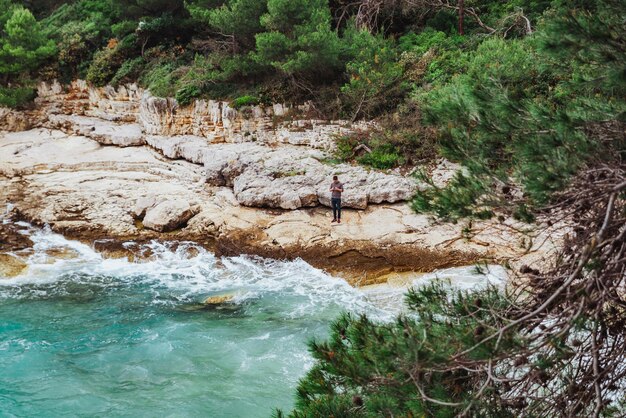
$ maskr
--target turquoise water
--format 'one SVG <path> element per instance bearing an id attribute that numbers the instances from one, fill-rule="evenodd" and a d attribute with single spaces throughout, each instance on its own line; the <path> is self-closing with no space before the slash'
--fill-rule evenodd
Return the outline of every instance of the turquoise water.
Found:
<path id="1" fill-rule="evenodd" d="M 0 417 L 50 417 L 65 416 L 268 417 L 276 407 L 287 409 L 293 405 L 294 387 L 312 363 L 306 344 L 309 339 L 325 337 L 331 320 L 342 311 L 365 312 L 382 320 L 389 319 L 400 309 L 402 289 L 382 288 L 372 292 L 353 289 L 342 280 L 331 277 L 301 261 L 285 262 L 243 257 L 220 259 L 192 244 L 173 246 L 154 243 L 148 247 L 154 256 L 147 262 L 133 263 L 123 260 L 103 259 L 89 247 L 48 232 L 29 229 L 36 246 L 27 256 L 29 268 L 25 275 L 11 279 L 0 279 Z M 232 294 L 234 303 L 210 309 L 202 303 L 208 296 Z M 59 250 L 72 256 L 68 259 L 58 258 Z"/>

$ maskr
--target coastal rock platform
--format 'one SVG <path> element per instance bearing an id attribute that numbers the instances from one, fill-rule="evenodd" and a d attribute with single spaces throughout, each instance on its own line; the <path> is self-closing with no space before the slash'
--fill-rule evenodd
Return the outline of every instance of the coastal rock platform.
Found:
<path id="1" fill-rule="evenodd" d="M 95 89 L 77 81 L 66 89 L 57 84 L 41 85 L 36 109 L 25 112 L 0 112 L 0 170 L 0 204 L 9 208 L 7 216 L 39 225 L 49 225 L 52 230 L 83 241 L 112 256 L 126 256 L 136 259 L 127 242 L 141 243 L 156 240 L 197 242 L 221 255 L 251 254 L 266 257 L 291 259 L 300 257 L 313 265 L 348 278 L 354 284 L 368 284 L 392 271 L 426 271 L 481 262 L 507 263 L 513 267 L 547 257 L 559 244 L 548 239 L 548 231 L 505 219 L 455 224 L 443 223 L 413 212 L 407 203 L 421 185 L 414 178 L 395 171 L 382 172 L 348 164 L 332 162 L 333 136 L 358 127 L 341 122 L 292 119 L 276 122 L 290 111 L 284 105 L 236 111 L 223 102 L 198 101 L 190 107 L 180 108 L 173 99 L 156 99 L 135 86 Z M 339 175 L 345 186 L 343 223 L 332 224 L 328 187 L 334 174 Z M 426 167 L 441 184 L 460 168 L 444 160 L 435 166 Z"/>
<path id="2" fill-rule="evenodd" d="M 264 207 L 249 207 L 241 204 L 236 195 L 236 187 L 207 184 L 204 167 L 184 160 L 168 158 L 149 146 L 128 147 L 106 146 L 88 138 L 45 129 L 0 135 L 0 204 L 10 206 L 14 217 L 40 225 L 48 225 L 57 232 L 92 243 L 96 248 L 114 255 L 129 255 L 123 243 L 130 241 L 140 243 L 155 239 L 196 241 L 222 255 L 251 254 L 276 258 L 302 258 L 314 265 L 334 273 L 341 273 L 354 283 L 367 284 L 389 271 L 415 270 L 422 271 L 474 263 L 483 260 L 502 262 L 508 260 L 520 262 L 524 257 L 543 256 L 553 244 L 531 239 L 512 221 L 487 221 L 473 224 L 471 236 L 466 232 L 467 225 L 438 223 L 424 215 L 415 214 L 405 202 L 372 204 L 363 209 L 346 209 L 340 225 L 331 223 L 332 216 L 328 208 L 321 206 L 293 209 L 273 208 L 271 201 Z M 178 202 L 172 210 L 181 212 L 177 222 L 160 221 L 163 227 L 149 228 L 143 223 L 165 201 Z"/>

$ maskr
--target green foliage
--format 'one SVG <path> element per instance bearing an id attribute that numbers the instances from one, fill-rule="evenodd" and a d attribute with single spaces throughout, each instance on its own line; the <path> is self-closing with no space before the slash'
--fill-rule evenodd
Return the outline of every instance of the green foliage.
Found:
<path id="1" fill-rule="evenodd" d="M 32 100 L 36 96 L 36 92 L 33 88 L 25 87 L 18 87 L 8 88 L 0 86 L 0 106 L 12 108 L 17 108 L 22 106 L 26 104 Z"/>
<path id="2" fill-rule="evenodd" d="M 172 63 L 162 64 L 156 65 L 143 76 L 142 81 L 154 96 L 163 97 L 173 96 L 176 93 L 172 73 L 175 67 Z"/>
<path id="3" fill-rule="evenodd" d="M 366 31 L 351 27 L 346 31 L 345 41 L 351 48 L 350 53 L 354 58 L 346 64 L 346 70 L 350 78 L 349 82 L 340 88 L 344 96 L 342 100 L 354 119 L 360 114 L 370 118 L 384 110 L 394 109 L 408 91 L 408 86 L 403 78 L 404 72 L 403 66 L 398 61 L 398 55 L 392 41 L 380 35 L 373 35 Z"/>
<path id="4" fill-rule="evenodd" d="M 498 314 L 508 305 L 506 298 L 495 289 L 491 288 L 475 293 L 450 292 L 444 283 L 436 282 L 410 291 L 406 299 L 410 313 L 390 323 L 379 323 L 364 316 L 356 317 L 346 313 L 331 325 L 331 337 L 325 342 L 314 341 L 310 343 L 310 350 L 317 363 L 299 383 L 295 408 L 289 417 L 342 416 L 368 417 L 373 416 L 455 416 L 467 406 L 472 394 L 472 388 L 478 383 L 464 370 L 446 370 L 449 359 L 455 354 L 473 346 L 503 323 Z M 481 344 L 468 355 L 468 360 L 484 360 L 496 352 L 495 341 L 491 340 Z M 524 341 L 515 333 L 505 333 L 499 343 L 497 352 L 507 352 L 519 348 Z M 484 404 L 477 404 L 470 410 L 475 412 L 489 410 L 491 415 L 510 416 L 505 409 L 490 401 L 488 397 Z M 416 386 L 417 380 L 424 389 L 424 395 L 450 405 L 423 402 Z M 276 416 L 284 416 L 282 412 L 277 412 Z"/>
<path id="5" fill-rule="evenodd" d="M 112 36 L 111 29 L 116 13 L 115 7 L 108 1 L 96 0 L 80 0 L 73 3 L 64 3 L 49 16 L 42 21 L 42 25 L 47 29 L 48 35 L 56 41 L 58 48 L 57 59 L 61 74 L 69 79 L 76 77 L 85 77 L 86 71 L 95 52 Z"/>
<path id="6" fill-rule="evenodd" d="M 422 173 L 418 173 L 418 178 L 428 183 L 430 187 L 418 193 L 414 198 L 412 202 L 413 209 L 420 213 L 427 212 L 433 213 L 441 218 L 454 220 L 459 218 L 472 217 L 483 219 L 491 217 L 493 213 L 486 201 L 479 204 L 481 198 L 487 191 L 484 182 L 461 172 L 457 173 L 446 187 L 441 188 L 434 185 L 427 176 Z"/>
<path id="7" fill-rule="evenodd" d="M 437 155 L 436 139 L 432 132 L 423 128 L 419 115 L 419 109 L 413 104 L 399 106 L 394 113 L 378 119 L 377 124 L 366 130 L 357 130 L 351 134 L 339 136 L 335 140 L 337 147 L 336 157 L 340 160 L 346 162 L 355 162 L 375 168 L 382 169 L 387 169 L 406 165 L 410 167 L 422 161 L 429 161 Z M 373 152 L 367 154 L 363 154 L 362 144 Z M 359 146 L 362 150 L 359 153 Z"/>
<path id="8" fill-rule="evenodd" d="M 140 18 L 148 16 L 169 15 L 176 15 L 184 11 L 184 0 L 113 0 L 112 3 L 116 5 L 120 13 L 129 18 Z"/>
<path id="9" fill-rule="evenodd" d="M 358 162 L 364 165 L 370 166 L 377 169 L 383 170 L 395 167 L 401 164 L 401 157 L 396 149 L 389 143 L 374 150 L 370 153 L 367 153 L 357 159 Z"/>
<path id="10" fill-rule="evenodd" d="M 228 0 L 222 6 L 211 9 L 194 3 L 186 5 L 191 15 L 195 18 L 206 23 L 221 34 L 233 37 L 234 45 L 240 45 L 246 49 L 253 49 L 255 42 L 255 35 L 263 30 L 262 26 L 260 22 L 260 18 L 267 10 L 267 2 L 264 0 Z"/>
<path id="11" fill-rule="evenodd" d="M 258 63 L 270 64 L 286 74 L 312 77 L 333 74 L 341 67 L 340 55 L 342 47 L 337 33 L 331 29 L 331 18 L 327 0 L 268 0 L 267 5 L 268 12 L 261 17 L 261 23 L 267 31 L 256 35 L 256 51 L 254 56 Z"/>
<path id="12" fill-rule="evenodd" d="M 87 80 L 97 86 L 103 86 L 109 82 L 116 73 L 118 68 L 115 57 L 116 53 L 115 49 L 106 48 L 95 53 L 90 66 L 87 71 L 86 78 Z"/>
<path id="13" fill-rule="evenodd" d="M 3 33 L 0 39 L 0 74 L 7 75 L 14 75 L 26 72 L 35 68 L 45 60 L 53 55 L 56 49 L 53 41 L 47 40 L 39 24 L 30 11 L 21 7 L 12 7 L 10 13 L 3 14 L 2 19 L 6 19 L 2 28 Z"/>
<path id="14" fill-rule="evenodd" d="M 115 74 L 115 76 L 111 79 L 110 83 L 115 86 L 125 83 L 135 81 L 139 76 L 145 65 L 145 60 L 141 57 L 137 57 L 132 59 L 126 60 L 120 67 Z"/>
<path id="15" fill-rule="evenodd" d="M 258 98 L 254 96 L 246 95 L 247 96 L 242 96 L 235 99 L 232 103 L 232 107 L 236 109 L 239 109 L 243 107 L 249 106 L 253 106 L 259 104 L 260 102 L 259 98 Z"/>
<path id="16" fill-rule="evenodd" d="M 175 96 L 175 97 L 179 105 L 185 106 L 191 104 L 191 102 L 201 94 L 201 91 L 199 87 L 191 85 L 188 85 L 177 90 Z"/>
<path id="17" fill-rule="evenodd" d="M 114 24 L 111 27 L 111 31 L 114 36 L 119 39 L 123 38 L 136 30 L 138 26 L 137 22 L 129 20 L 125 20 Z"/>
<path id="18" fill-rule="evenodd" d="M 582 164 L 592 145 L 575 126 L 559 106 L 553 95 L 559 81 L 558 77 L 541 64 L 547 59 L 537 53 L 532 41 L 510 41 L 495 38 L 484 41 L 471 55 L 466 74 L 454 76 L 451 81 L 420 95 L 418 99 L 425 103 L 427 121 L 439 127 L 441 134 L 441 152 L 446 157 L 462 163 L 467 169 L 466 175 L 456 176 L 444 190 L 430 188 L 414 201 L 415 209 L 430 211 L 455 218 L 461 216 L 484 216 L 488 211 L 485 206 L 508 206 L 507 196 L 495 196 L 493 185 L 498 182 L 508 182 L 511 176 L 523 187 L 528 205 L 540 205 L 547 202 L 552 193 L 563 188 L 569 178 Z"/>

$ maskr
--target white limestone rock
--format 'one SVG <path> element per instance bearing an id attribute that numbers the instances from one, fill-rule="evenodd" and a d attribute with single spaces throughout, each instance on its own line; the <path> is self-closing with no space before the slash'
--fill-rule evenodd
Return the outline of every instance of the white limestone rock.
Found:
<path id="1" fill-rule="evenodd" d="M 143 222 L 144 227 L 160 232 L 166 232 L 174 230 L 182 226 L 197 213 L 197 209 L 194 209 L 187 201 L 179 200 L 166 200 L 147 210 Z"/>
<path id="2" fill-rule="evenodd" d="M 85 136 L 105 145 L 116 145 L 121 147 L 145 145 L 145 143 L 140 124 L 126 123 L 120 124 L 94 117 L 75 115 L 57 115 L 53 114 L 48 116 L 48 124 L 52 127 L 61 129 Z"/>
<path id="3" fill-rule="evenodd" d="M 153 208 L 166 199 L 155 195 L 147 195 L 149 196 L 142 197 L 137 200 L 132 210 L 131 211 L 131 215 L 136 219 L 143 219 L 145 216 L 147 211 Z"/>

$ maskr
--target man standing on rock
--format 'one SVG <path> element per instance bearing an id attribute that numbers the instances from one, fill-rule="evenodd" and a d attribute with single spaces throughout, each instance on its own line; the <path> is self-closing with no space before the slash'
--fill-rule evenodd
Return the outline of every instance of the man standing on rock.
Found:
<path id="1" fill-rule="evenodd" d="M 331 203 L 333 211 L 333 219 L 332 223 L 336 222 L 341 224 L 341 194 L 343 191 L 343 184 L 338 180 L 338 176 L 334 175 L 330 188 L 331 194 Z"/>

